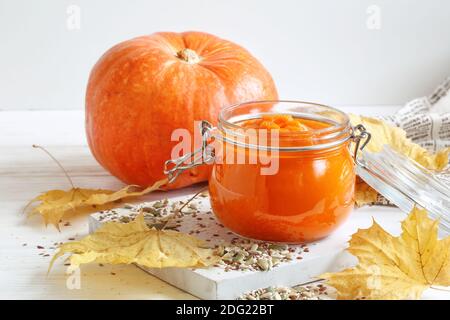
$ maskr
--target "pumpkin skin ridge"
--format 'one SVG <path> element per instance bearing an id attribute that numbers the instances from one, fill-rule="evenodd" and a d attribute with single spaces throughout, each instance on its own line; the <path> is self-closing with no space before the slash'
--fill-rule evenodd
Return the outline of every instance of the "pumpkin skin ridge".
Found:
<path id="1" fill-rule="evenodd" d="M 164 70 L 162 69 L 160 70 L 164 72 Z M 213 74 L 214 74 L 214 73 L 213 72 Z"/>
<path id="2" fill-rule="evenodd" d="M 125 62 L 129 59 L 128 56 L 131 53 L 127 51 L 119 57 L 120 58 L 113 61 L 113 65 L 109 68 L 108 72 L 105 73 L 103 78 L 110 76 L 115 73 L 118 66 Z M 115 50 L 117 47 L 122 46 L 126 48 L 129 43 L 135 40 L 145 40 L 146 36 L 142 36 L 120 43 L 109 50 Z M 102 159 L 99 159 L 97 153 L 93 152 L 94 156 L 99 163 L 103 163 Z M 150 56 L 150 53 L 146 47 L 142 45 L 142 52 L 147 52 Z M 91 149 L 92 150 L 96 150 L 95 144 L 92 148 L 90 139 L 88 139 L 88 143 Z M 105 167 L 108 171 L 112 170 L 109 165 Z M 98 82 L 102 83 L 103 79 L 101 77 Z M 160 71 L 162 72 L 165 70 L 161 66 Z M 108 52 L 100 58 L 99 63 L 101 60 Z M 114 161 L 114 156 L 110 159 Z M 93 73 L 95 69 L 95 67 L 98 65 L 94 66 Z M 167 54 L 168 58 L 171 55 Z M 119 178 L 123 181 L 125 179 Z M 160 48 L 157 49 L 161 50 L 163 52 Z M 90 137 L 90 135 L 87 136 Z M 151 41 L 154 42 L 156 41 Z"/>
<path id="3" fill-rule="evenodd" d="M 179 142 L 170 142 L 169 126 L 173 124 L 186 129 L 192 133 L 194 129 L 191 120 L 207 120 L 215 122 L 219 110 L 224 106 L 257 98 L 257 100 L 277 99 L 277 93 L 272 78 L 260 63 L 247 51 L 241 47 L 216 37 L 199 33 L 202 37 L 195 46 L 203 48 L 199 53 L 201 60 L 196 64 L 189 64 L 181 60 L 172 52 L 182 40 L 187 48 L 193 46 L 182 35 L 171 33 L 158 33 L 152 35 L 133 38 L 113 47 L 102 56 L 92 70 L 86 95 L 86 129 L 89 145 L 95 158 L 107 170 L 126 183 L 146 186 L 163 177 L 162 170 L 163 162 L 171 156 L 166 152 Z M 191 177 L 188 173 L 180 175 L 178 182 L 169 188 L 175 188 L 203 181 L 209 177 L 210 168 L 198 167 L 197 177 Z M 178 74 L 175 80 L 170 78 L 169 74 L 181 70 L 187 74 L 182 75 Z M 140 69 L 155 53 L 156 49 L 155 61 Z M 250 73 L 250 78 L 239 79 L 246 71 Z M 169 110 L 178 115 L 165 118 Z M 236 46 L 245 53 L 235 54 Z M 129 160 L 122 153 L 132 152 Z M 238 68 L 237 75 L 233 76 L 232 68 Z M 234 60 L 231 66 L 227 66 L 228 60 Z M 126 124 L 115 123 L 122 119 Z M 224 54 L 229 48 L 233 49 L 230 53 Z M 214 63 L 218 64 L 216 68 L 210 68 Z M 121 82 L 128 77 L 128 83 Z M 222 45 L 227 50 L 219 50 Z M 234 53 L 238 58 L 232 59 Z M 123 136 L 117 133 L 123 131 Z M 213 84 L 207 83 L 212 79 Z M 134 120 L 135 126 L 131 125 Z"/>
<path id="4" fill-rule="evenodd" d="M 110 73 L 114 71 L 116 65 L 119 65 L 121 60 L 122 60 L 127 57 L 130 53 L 125 51 L 120 56 L 116 58 L 113 64 L 109 69 L 108 72 L 102 73 L 99 72 L 102 70 L 97 70 L 100 66 L 102 64 L 108 61 L 103 61 L 103 59 L 106 59 L 109 52 L 111 51 L 115 51 L 121 49 L 132 42 L 135 39 L 131 39 L 116 45 L 111 48 L 101 56 L 97 63 L 96 63 L 91 71 L 91 75 L 94 74 L 98 77 L 95 82 L 101 81 L 103 78 L 107 77 Z M 142 50 L 146 49 L 143 45 Z"/>
<path id="5" fill-rule="evenodd" d="M 214 73 L 209 70 L 204 68 L 199 64 L 194 64 L 190 65 L 182 61 L 180 61 L 177 68 L 185 68 L 193 71 L 191 72 L 199 72 L 201 73 L 208 72 L 213 79 L 215 79 L 221 92 L 223 92 L 223 98 L 226 98 L 225 91 L 225 86 L 222 82 L 218 75 Z M 197 105 L 196 100 L 199 99 L 195 97 L 188 100 L 186 111 L 190 109 L 192 113 L 190 119 L 186 122 L 190 123 L 190 127 L 183 129 L 187 129 L 191 132 L 198 129 L 196 125 L 194 128 L 194 121 L 200 121 L 205 117 L 201 115 L 197 115 L 197 111 L 194 105 Z M 204 165 L 188 170 L 185 175 L 195 174 L 195 176 L 202 176 L 201 170 L 209 172 L 201 181 L 205 180 L 208 178 L 212 168 L 208 165 Z M 192 143 L 190 152 L 192 151 L 197 147 Z M 192 76 L 194 83 L 197 82 L 196 77 Z M 200 87 L 195 83 L 194 86 Z M 203 95 L 200 95 L 200 98 L 203 98 Z M 212 123 L 216 123 L 215 119 Z M 178 177 L 183 179 L 183 176 Z M 207 118 L 214 118 L 211 116 Z"/>
<path id="6" fill-rule="evenodd" d="M 176 68 L 174 67 L 181 68 L 199 68 L 199 66 L 193 65 L 188 65 L 181 62 L 175 66 L 170 66 L 170 68 L 161 68 L 159 71 L 158 77 L 162 77 L 162 74 L 167 73 L 169 74 L 168 77 L 171 78 L 170 74 L 171 70 L 171 68 Z M 149 163 L 148 158 L 151 158 L 151 156 L 148 156 L 146 152 L 144 157 L 148 160 L 142 163 L 146 166 L 146 170 L 147 170 L 151 169 L 146 165 Z M 219 82 L 220 80 L 215 74 L 211 72 L 211 75 L 217 79 Z M 119 177 L 124 180 L 126 179 L 121 177 Z M 149 150 L 145 148 L 144 148 L 143 150 Z M 126 182 L 131 183 L 131 182 L 126 181 Z M 148 140 L 149 138 L 145 139 Z M 220 85 L 223 86 L 223 84 Z M 195 108 L 190 108 L 193 109 Z M 193 121 L 188 121 L 191 122 Z M 162 167 L 161 170 L 162 172 Z"/>
<path id="7" fill-rule="evenodd" d="M 163 68 L 162 69 L 161 67 L 160 72 L 166 72 L 167 70 Z M 211 72 L 212 75 L 215 75 L 213 74 L 215 73 Z"/>
<path id="8" fill-rule="evenodd" d="M 191 127 L 185 128 L 183 129 L 187 129 L 191 132 L 196 129 L 193 126 L 194 121 L 202 119 L 195 119 L 201 117 L 196 115 L 195 102 L 195 98 L 190 98 L 185 101 L 185 110 L 180 110 L 180 113 L 186 113 L 184 116 L 189 119 L 186 122 L 191 124 Z M 180 61 L 179 64 L 174 65 L 169 68 L 183 69 L 198 70 L 199 66 L 197 65 L 189 65 L 184 62 Z M 171 74 L 177 72 L 172 69 L 167 68 L 162 72 L 167 74 L 167 78 L 173 78 Z M 151 158 L 152 155 L 148 152 L 145 153 L 145 158 Z M 179 100 L 173 104 L 180 104 Z M 143 148 L 147 151 L 150 151 L 150 149 Z M 162 172 L 163 167 L 158 169 Z M 192 76 L 194 82 L 195 80 L 195 76 Z M 194 146 L 191 146 L 191 151 L 193 150 Z M 198 84 L 194 83 L 193 85 L 194 87 Z M 179 97 L 177 99 L 183 99 L 185 98 Z M 210 75 L 217 78 L 214 74 Z M 191 109 L 191 113 L 187 112 Z M 190 171 L 186 172 L 189 174 Z M 190 89 L 185 89 L 188 91 Z M 173 144 L 173 142 L 170 143 Z M 199 169 L 194 169 L 197 170 Z"/>
<path id="9" fill-rule="evenodd" d="M 97 148 L 96 146 L 97 142 L 95 139 L 91 139 L 90 135 L 88 133 L 88 142 L 89 146 L 97 161 L 107 170 L 111 172 L 112 168 L 114 168 L 114 164 L 110 165 L 104 164 L 102 153 L 103 155 L 105 152 L 100 153 L 96 152 Z M 124 54 L 119 57 L 113 64 L 108 71 L 103 74 L 103 77 L 96 81 L 102 85 L 103 79 L 113 75 L 116 71 L 117 65 L 120 65 L 121 61 L 128 59 L 129 52 L 124 52 Z M 110 157 L 110 161 L 115 161 L 114 157 Z M 122 45 L 121 44 L 125 45 L 127 43 L 122 43 L 116 46 Z M 97 65 L 97 64 L 94 66 L 93 73 Z M 124 180 L 120 176 L 119 179 Z M 110 49 L 112 50 L 117 46 Z M 87 127 L 88 131 L 89 129 L 88 125 Z M 129 181 L 124 181 L 127 182 Z"/>

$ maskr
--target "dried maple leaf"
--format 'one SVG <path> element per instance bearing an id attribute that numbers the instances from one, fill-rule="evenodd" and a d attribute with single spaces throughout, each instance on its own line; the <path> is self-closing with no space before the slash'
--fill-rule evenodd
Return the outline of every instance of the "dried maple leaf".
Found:
<path id="1" fill-rule="evenodd" d="M 351 124 L 363 124 L 367 130 L 371 133 L 372 137 L 366 147 L 367 150 L 371 152 L 380 152 L 384 145 L 389 145 L 398 152 L 414 160 L 426 168 L 436 170 L 442 170 L 448 163 L 448 157 L 450 152 L 450 148 L 445 148 L 439 151 L 435 154 L 431 154 L 426 150 L 406 137 L 406 133 L 403 129 L 391 125 L 382 120 L 369 117 L 360 116 L 350 114 Z"/>
<path id="2" fill-rule="evenodd" d="M 380 152 L 384 145 L 388 145 L 398 152 L 412 159 L 426 168 L 434 170 L 442 170 L 448 163 L 450 148 L 446 148 L 439 150 L 436 154 L 432 154 L 406 137 L 406 133 L 403 129 L 391 125 L 382 120 L 374 118 L 349 114 L 352 125 L 362 124 L 371 134 L 371 139 L 364 149 L 370 152 Z M 378 194 L 375 190 L 369 187 L 365 182 L 356 184 L 355 200 L 358 206 L 361 206 L 369 203 L 373 203 L 377 198 Z"/>
<path id="3" fill-rule="evenodd" d="M 131 223 L 107 222 L 92 234 L 79 241 L 67 243 L 60 246 L 58 251 L 53 258 L 50 264 L 49 270 L 57 258 L 67 253 L 73 253 L 70 257 L 71 268 L 77 267 L 81 264 L 94 262 L 108 264 L 128 264 L 135 263 L 142 266 L 154 268 L 171 267 L 202 267 L 215 264 L 219 258 L 212 249 L 205 247 L 203 241 L 186 234 L 171 230 L 158 230 L 154 228 L 149 228 L 144 220 L 144 215 L 140 214 Z"/>
<path id="4" fill-rule="evenodd" d="M 151 186 L 141 191 L 132 191 L 137 186 L 127 186 L 117 191 L 97 189 L 91 189 L 73 188 L 67 191 L 61 190 L 50 190 L 40 195 L 32 200 L 27 207 L 32 203 L 40 201 L 38 205 L 30 210 L 29 216 L 39 214 L 43 217 L 45 224 L 54 224 L 59 230 L 59 223 L 63 216 L 69 213 L 89 213 L 114 207 L 117 205 L 116 201 L 126 198 L 142 196 L 158 189 L 167 183 L 167 179 L 163 179 L 158 181 Z"/>
<path id="5" fill-rule="evenodd" d="M 394 237 L 381 228 L 375 221 L 369 229 L 360 229 L 351 238 L 348 251 L 358 258 L 358 266 L 335 273 L 327 273 L 319 276 L 327 280 L 327 283 L 336 289 L 338 294 L 338 299 L 419 299 L 423 291 L 433 285 L 450 286 L 450 236 L 438 241 L 438 220 L 432 220 L 428 218 L 426 210 L 422 210 L 415 208 L 402 223 L 402 234 L 398 237 Z"/>
<path id="6" fill-rule="evenodd" d="M 362 178 L 357 177 L 355 187 L 355 202 L 357 207 L 360 207 L 366 205 L 371 204 L 376 202 L 378 198 L 378 193 L 361 179 Z"/>

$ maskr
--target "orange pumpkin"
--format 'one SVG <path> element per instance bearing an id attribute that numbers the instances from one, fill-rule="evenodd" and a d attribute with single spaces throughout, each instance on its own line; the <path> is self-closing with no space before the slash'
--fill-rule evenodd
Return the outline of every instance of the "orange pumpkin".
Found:
<path id="1" fill-rule="evenodd" d="M 89 146 L 97 161 L 112 174 L 128 184 L 149 185 L 164 177 L 163 172 L 163 164 L 171 155 L 172 148 L 179 142 L 171 140 L 171 133 L 178 128 L 184 128 L 194 133 L 194 120 L 207 120 L 215 124 L 219 110 L 224 106 L 250 100 L 268 100 L 277 99 L 277 92 L 271 76 L 261 64 L 245 49 L 233 43 L 203 32 L 189 32 L 179 33 L 161 32 L 128 40 L 113 47 L 104 54 L 93 68 L 88 83 L 86 95 L 86 129 Z M 191 170 L 180 176 L 170 188 L 182 187 L 208 179 L 210 168 L 203 166 Z"/>

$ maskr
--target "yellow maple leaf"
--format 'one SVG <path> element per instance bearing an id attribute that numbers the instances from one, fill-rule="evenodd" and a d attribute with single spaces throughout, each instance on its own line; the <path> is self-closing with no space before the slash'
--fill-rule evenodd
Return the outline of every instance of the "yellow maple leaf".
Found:
<path id="1" fill-rule="evenodd" d="M 446 148 L 439 150 L 436 154 L 432 154 L 406 137 L 406 133 L 403 129 L 391 125 L 382 120 L 374 118 L 361 116 L 350 114 L 351 123 L 354 125 L 359 124 L 363 124 L 366 129 L 371 133 L 372 137 L 366 147 L 367 150 L 371 152 L 380 152 L 384 145 L 389 145 L 398 152 L 414 160 L 426 168 L 434 170 L 442 170 L 448 163 L 448 157 L 450 152 L 450 148 Z"/>
<path id="2" fill-rule="evenodd" d="M 172 230 L 158 230 L 154 228 L 149 228 L 144 220 L 144 216 L 141 212 L 131 223 L 107 222 L 92 234 L 79 241 L 66 243 L 60 246 L 58 251 L 53 258 L 50 264 L 49 271 L 57 258 L 67 253 L 73 253 L 70 257 L 71 268 L 77 267 L 81 264 L 92 263 L 92 262 L 108 264 L 128 264 L 135 263 L 139 265 L 152 268 L 173 267 L 205 267 L 216 263 L 219 258 L 212 249 L 205 247 L 204 242 L 192 236 Z"/>
<path id="3" fill-rule="evenodd" d="M 51 190 L 44 193 L 31 200 L 27 207 L 33 203 L 39 201 L 40 203 L 29 211 L 29 216 L 40 214 L 44 220 L 45 224 L 53 224 L 59 229 L 59 223 L 63 216 L 69 213 L 79 214 L 80 213 L 88 213 L 108 209 L 117 206 L 117 201 L 126 198 L 142 196 L 158 189 L 167 183 L 167 179 L 163 179 L 158 181 L 151 186 L 141 191 L 133 191 L 137 186 L 127 186 L 117 191 L 98 189 L 93 189 L 73 188 L 67 191 L 61 190 Z"/>
<path id="4" fill-rule="evenodd" d="M 374 203 L 377 201 L 378 197 L 378 193 L 361 179 L 362 178 L 357 177 L 356 179 L 355 190 L 355 202 L 357 207 L 360 207 L 365 205 Z"/>
<path id="5" fill-rule="evenodd" d="M 384 145 L 388 145 L 398 152 L 412 159 L 426 168 L 433 170 L 442 170 L 448 163 L 450 148 L 446 148 L 439 150 L 436 154 L 432 154 L 406 137 L 406 133 L 403 129 L 391 125 L 382 120 L 374 118 L 351 114 L 349 115 L 352 125 L 362 124 L 371 134 L 371 139 L 364 149 L 370 152 L 377 152 L 381 151 Z M 355 200 L 358 206 L 374 202 L 377 198 L 378 193 L 373 189 L 363 182 L 356 185 Z"/>
<path id="6" fill-rule="evenodd" d="M 352 236 L 348 251 L 359 259 L 357 266 L 335 273 L 326 273 L 319 277 L 326 279 L 328 284 L 337 290 L 338 299 L 419 299 L 423 291 L 433 285 L 450 286 L 450 236 L 438 241 L 438 220 L 429 219 L 426 211 L 414 208 L 407 218 L 402 223 L 402 234 L 398 237 L 394 237 L 381 228 L 375 221 L 369 229 L 360 229 Z"/>

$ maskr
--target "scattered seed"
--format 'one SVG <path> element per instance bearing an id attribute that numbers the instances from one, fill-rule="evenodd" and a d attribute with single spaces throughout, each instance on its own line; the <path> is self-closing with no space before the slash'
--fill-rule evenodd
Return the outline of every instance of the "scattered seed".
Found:
<path id="1" fill-rule="evenodd" d="M 164 203 L 161 201 L 157 201 L 153 203 L 153 208 L 158 209 L 165 207 Z"/>
<path id="2" fill-rule="evenodd" d="M 130 222 L 130 218 L 126 216 L 123 216 L 118 220 L 123 223 L 127 223 Z"/>
<path id="3" fill-rule="evenodd" d="M 209 196 L 209 192 L 207 191 L 202 191 L 204 192 L 200 193 L 200 197 L 204 197 L 204 198 Z"/>
<path id="4" fill-rule="evenodd" d="M 261 269 L 261 270 L 265 271 L 269 270 L 269 260 L 261 258 L 257 260 L 257 264 Z"/>
<path id="5" fill-rule="evenodd" d="M 244 294 L 239 297 L 238 300 L 320 300 L 324 299 L 327 294 L 325 286 L 314 285 L 312 286 L 298 286 L 290 288 L 291 287 L 271 287 L 254 290 L 250 292 Z"/>
<path id="6" fill-rule="evenodd" d="M 197 235 L 206 230 L 213 224 L 224 229 L 224 225 L 219 222 L 212 216 L 203 216 L 206 214 L 212 214 L 211 210 L 206 212 L 198 211 L 199 199 L 192 199 L 188 202 L 184 201 L 172 201 L 168 199 L 164 199 L 149 203 L 139 204 L 141 205 L 124 204 L 123 208 L 128 210 L 125 215 L 123 210 L 120 211 L 112 210 L 101 211 L 100 216 L 106 221 L 119 221 L 123 223 L 127 223 L 133 221 L 140 212 L 144 213 L 147 225 L 159 229 L 164 226 L 167 229 L 178 230 L 183 224 L 184 219 L 195 219 L 202 222 L 206 220 L 207 222 L 203 223 L 197 222 L 193 230 L 185 231 L 190 235 Z M 267 271 L 282 264 L 294 259 L 301 259 L 301 255 L 302 251 L 299 246 L 290 246 L 282 244 L 271 243 L 253 242 L 249 240 L 234 236 L 230 230 L 222 231 L 233 237 L 227 245 L 223 239 L 222 245 L 216 245 L 219 256 L 223 259 L 216 265 L 228 272 L 233 270 L 240 271 Z M 207 242 L 212 243 L 217 242 L 220 238 L 221 233 L 213 233 L 211 239 L 206 239 Z M 185 215 L 191 215 L 188 217 L 182 217 Z M 282 300 L 285 297 L 281 295 Z M 72 238 L 68 240 L 76 240 Z"/>

